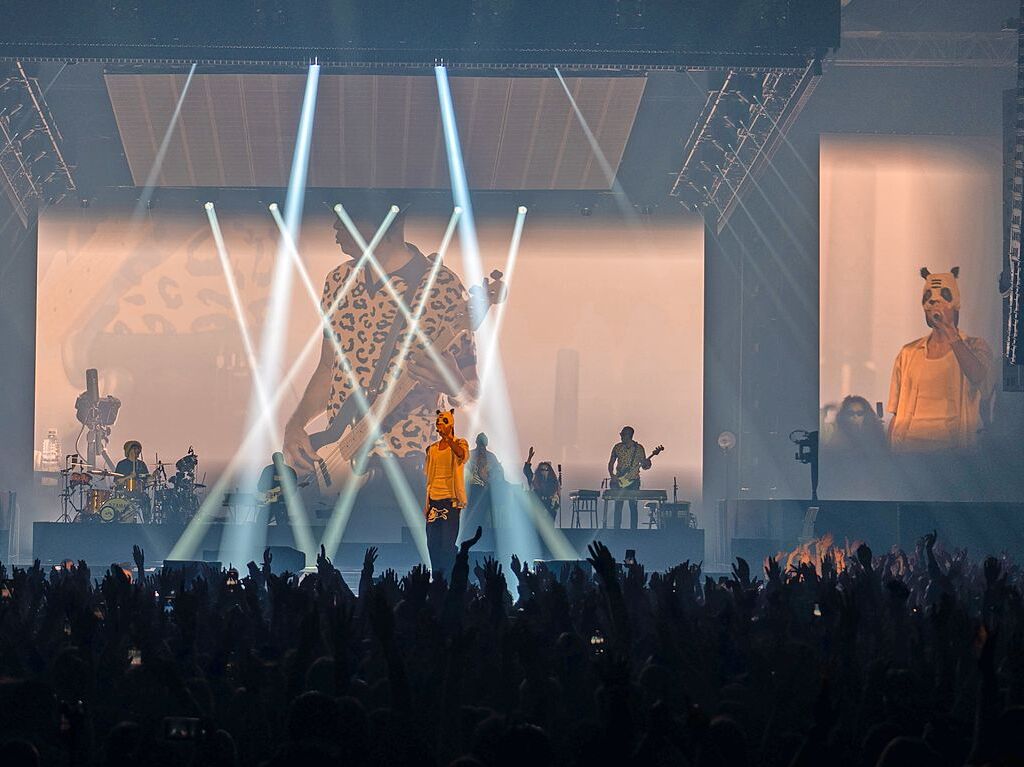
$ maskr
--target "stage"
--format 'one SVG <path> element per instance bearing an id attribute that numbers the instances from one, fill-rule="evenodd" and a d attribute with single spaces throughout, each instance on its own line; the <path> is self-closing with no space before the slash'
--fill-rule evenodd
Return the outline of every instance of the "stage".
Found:
<path id="1" fill-rule="evenodd" d="M 33 557 L 45 565 L 56 564 L 66 559 L 85 560 L 95 567 L 131 561 L 133 544 L 144 548 L 147 564 L 158 564 L 165 560 L 185 530 L 184 526 L 171 524 L 162 525 L 36 522 L 33 526 Z M 682 527 L 672 530 L 617 530 L 577 528 L 561 530 L 579 560 L 588 557 L 587 545 L 596 539 L 605 543 L 620 560 L 628 549 L 636 550 L 636 556 L 649 570 L 666 568 L 687 559 L 695 563 L 704 559 L 704 530 Z M 403 573 L 421 561 L 408 528 L 402 528 L 401 540 L 380 542 L 360 541 L 343 541 L 333 562 L 341 570 L 357 570 L 361 567 L 366 548 L 374 545 L 379 549 L 377 571 L 392 567 Z M 222 541 L 231 525 L 218 522 L 203 525 L 194 559 L 208 561 L 221 561 L 219 554 Z M 267 529 L 266 547 L 295 547 L 291 527 L 271 525 Z M 496 549 L 494 530 L 488 530 L 473 551 L 475 561 L 494 554 Z M 314 542 L 322 539 L 326 527 L 313 525 L 311 531 Z M 543 547 L 537 558 L 546 560 L 559 559 Z M 307 557 L 307 567 L 315 564 L 314 557 Z M 237 567 L 244 566 L 245 562 L 231 562 Z"/>

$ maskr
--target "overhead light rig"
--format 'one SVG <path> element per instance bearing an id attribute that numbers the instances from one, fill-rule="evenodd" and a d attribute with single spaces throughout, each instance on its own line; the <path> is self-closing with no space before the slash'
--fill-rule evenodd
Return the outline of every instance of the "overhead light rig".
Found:
<path id="1" fill-rule="evenodd" d="M 41 203 L 48 205 L 54 204 L 76 188 L 71 168 L 62 150 L 63 138 L 46 104 L 43 93 L 36 78 L 28 75 L 21 61 L 14 61 L 0 80 L 0 184 L 23 225 L 27 226 Z"/>
<path id="2" fill-rule="evenodd" d="M 688 209 L 715 217 L 716 231 L 720 232 L 748 187 L 770 161 L 796 116 L 802 109 L 821 76 L 820 60 L 812 58 L 802 70 L 783 69 L 755 72 L 731 69 L 725 72 L 717 87 L 710 89 L 699 117 L 684 147 L 682 166 L 670 192 Z"/>

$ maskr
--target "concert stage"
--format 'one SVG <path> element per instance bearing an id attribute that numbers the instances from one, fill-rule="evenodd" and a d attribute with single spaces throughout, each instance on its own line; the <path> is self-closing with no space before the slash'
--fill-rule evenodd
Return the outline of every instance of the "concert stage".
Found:
<path id="1" fill-rule="evenodd" d="M 1019 561 L 1024 555 L 1024 503 L 976 502 L 931 502 L 820 500 L 816 502 L 796 500 L 750 500 L 719 502 L 719 539 L 724 562 L 739 555 L 752 563 L 760 563 L 765 557 L 792 550 L 807 536 L 820 537 L 830 533 L 838 546 L 855 541 L 865 541 L 877 555 L 894 545 L 911 551 L 921 536 L 935 530 L 941 545 L 948 549 L 961 548 L 978 557 L 1006 552 Z M 806 530 L 807 509 L 814 506 L 819 508 L 812 527 Z"/>
<path id="2" fill-rule="evenodd" d="M 185 529 L 182 525 L 98 524 L 73 524 L 37 521 L 33 526 L 33 557 L 45 564 L 55 564 L 67 559 L 84 559 L 94 567 L 131 561 L 133 545 L 138 544 L 144 549 L 147 563 L 156 564 L 166 559 Z M 652 530 L 561 529 L 579 559 L 587 558 L 587 545 L 596 539 L 606 544 L 617 559 L 621 559 L 627 549 L 635 549 L 637 558 L 649 569 L 663 569 L 684 560 L 701 561 L 704 557 L 704 530 L 681 527 L 670 531 Z M 379 548 L 377 570 L 392 567 L 404 572 L 420 561 L 408 528 L 402 528 L 401 541 L 381 542 L 343 541 L 334 560 L 335 565 L 344 570 L 359 570 L 367 547 L 373 545 Z M 230 525 L 220 522 L 205 525 L 194 558 L 212 561 L 218 560 L 222 538 Z M 266 546 L 295 547 L 294 539 L 290 527 L 269 526 L 267 530 Z M 488 531 L 473 551 L 479 559 L 495 552 L 494 531 Z M 320 541 L 326 528 L 314 526 L 311 530 L 313 540 Z M 542 559 L 558 559 L 550 552 L 542 552 Z M 236 567 L 246 563 L 233 562 Z"/>

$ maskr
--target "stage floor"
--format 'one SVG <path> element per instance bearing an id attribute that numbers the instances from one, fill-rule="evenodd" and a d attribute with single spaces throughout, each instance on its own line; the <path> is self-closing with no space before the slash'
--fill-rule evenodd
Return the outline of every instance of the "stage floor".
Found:
<path id="1" fill-rule="evenodd" d="M 92 566 L 131 561 L 133 544 L 143 547 L 148 564 L 157 564 L 165 560 L 186 529 L 183 525 L 164 524 L 160 525 L 36 522 L 33 526 L 33 557 L 45 564 L 54 564 L 67 559 L 84 559 Z M 560 529 L 578 559 L 586 559 L 588 545 L 596 539 L 605 543 L 617 559 L 622 559 L 627 549 L 635 549 L 637 559 L 649 569 L 663 569 L 685 560 L 700 561 L 704 559 L 704 530 L 680 527 L 672 530 Z M 400 542 L 342 542 L 333 562 L 340 568 L 359 569 L 367 546 L 376 545 L 379 550 L 377 570 L 392 567 L 403 573 L 421 561 L 408 528 L 403 528 Z M 221 544 L 231 525 L 218 522 L 201 526 L 193 560 L 220 561 Z M 295 547 L 291 527 L 272 525 L 267 528 L 266 546 Z M 488 530 L 474 549 L 477 558 L 495 554 L 495 530 Z M 312 539 L 319 544 L 326 528 L 322 526 L 312 526 Z M 560 559 L 541 544 L 538 559 Z M 260 553 L 254 552 L 252 558 L 258 561 Z M 244 566 L 244 562 L 234 562 L 234 566 Z"/>

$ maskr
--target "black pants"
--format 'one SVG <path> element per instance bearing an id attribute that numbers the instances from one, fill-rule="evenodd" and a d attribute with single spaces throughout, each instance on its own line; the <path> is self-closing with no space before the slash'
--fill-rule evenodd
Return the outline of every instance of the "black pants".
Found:
<path id="1" fill-rule="evenodd" d="M 635 500 L 628 501 L 630 510 L 630 524 L 627 529 L 638 529 L 638 502 Z M 626 501 L 618 500 L 614 502 L 613 521 L 613 529 L 620 529 L 623 505 Z M 636 490 L 640 488 L 640 480 L 636 479 L 621 489 L 626 490 Z"/>
<path id="2" fill-rule="evenodd" d="M 430 558 L 432 571 L 444 572 L 449 578 L 454 562 L 456 554 L 456 543 L 458 538 L 460 522 L 460 509 L 455 506 L 454 499 L 445 499 L 441 500 L 431 499 L 428 504 L 432 508 L 446 512 L 445 516 L 426 522 L 426 530 L 428 551 Z"/>
<path id="3" fill-rule="evenodd" d="M 256 519 L 257 523 L 260 527 L 268 526 L 274 520 L 278 526 L 287 525 L 289 521 L 286 502 L 281 501 L 264 505 L 259 508 Z"/>

